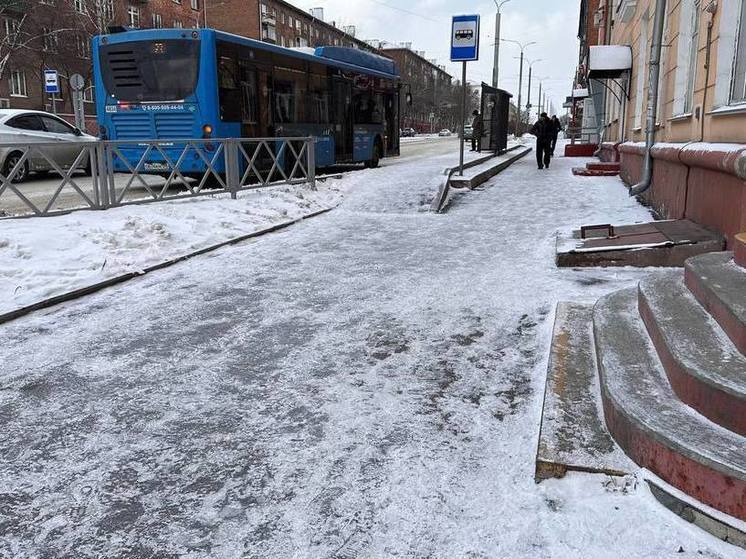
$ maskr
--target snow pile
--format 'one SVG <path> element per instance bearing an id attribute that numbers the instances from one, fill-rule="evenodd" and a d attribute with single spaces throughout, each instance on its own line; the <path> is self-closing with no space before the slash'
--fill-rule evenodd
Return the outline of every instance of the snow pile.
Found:
<path id="1" fill-rule="evenodd" d="M 130 272 L 137 271 L 166 260 L 323 209 L 337 205 L 345 195 L 347 187 L 338 178 L 318 182 L 318 191 L 311 191 L 307 185 L 286 186 L 240 193 L 237 200 L 231 200 L 226 194 L 175 201 L 122 207 L 99 212 L 85 211 L 57 217 L 0 221 L 0 314 L 44 299 Z"/>

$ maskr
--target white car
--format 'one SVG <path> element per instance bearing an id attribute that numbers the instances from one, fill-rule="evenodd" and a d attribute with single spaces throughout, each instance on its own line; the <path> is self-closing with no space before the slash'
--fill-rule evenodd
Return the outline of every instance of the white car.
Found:
<path id="1" fill-rule="evenodd" d="M 439 132 L 439 137 L 449 137 L 452 135 L 451 131 L 447 129 L 444 129 Z"/>
<path id="2" fill-rule="evenodd" d="M 23 155 L 23 144 L 48 143 L 52 144 L 43 148 L 45 154 L 63 170 L 69 170 L 85 146 L 83 144 L 97 141 L 96 137 L 86 134 L 55 115 L 41 111 L 14 109 L 1 109 L 0 114 L 0 172 L 7 177 Z M 30 173 L 44 173 L 55 170 L 48 160 L 37 150 L 32 150 L 22 167 L 14 174 L 13 182 L 18 183 L 27 179 Z M 77 167 L 82 171 L 90 172 L 90 162 L 88 156 L 84 154 Z"/>

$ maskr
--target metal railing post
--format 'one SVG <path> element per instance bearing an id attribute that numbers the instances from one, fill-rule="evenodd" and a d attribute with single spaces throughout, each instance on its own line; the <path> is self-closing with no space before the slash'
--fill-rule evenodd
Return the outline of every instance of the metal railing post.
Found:
<path id="1" fill-rule="evenodd" d="M 307 174 L 308 182 L 312 190 L 316 190 L 316 182 L 315 153 L 316 149 L 315 144 L 315 138 L 310 136 L 307 140 Z"/>
<path id="2" fill-rule="evenodd" d="M 108 209 L 111 205 L 111 200 L 109 188 L 108 173 L 108 168 L 106 156 L 106 148 L 104 142 L 98 142 L 91 155 L 95 155 L 95 165 L 91 165 L 95 170 L 93 175 L 93 179 L 95 183 L 95 187 L 98 191 L 100 209 Z"/>
<path id="3" fill-rule="evenodd" d="M 234 139 L 226 139 L 224 145 L 224 156 L 226 168 L 226 172 L 225 176 L 226 180 L 226 187 L 230 194 L 232 199 L 237 199 L 237 193 L 240 187 L 239 182 L 240 172 L 238 168 L 238 140 Z"/>

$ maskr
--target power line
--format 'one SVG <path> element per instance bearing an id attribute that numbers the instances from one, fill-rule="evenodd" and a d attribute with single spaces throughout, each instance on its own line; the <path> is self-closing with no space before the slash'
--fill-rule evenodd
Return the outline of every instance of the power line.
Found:
<path id="1" fill-rule="evenodd" d="M 423 15 L 415 12 L 394 6 L 388 4 L 379 0 L 368 0 L 368 1 L 388 8 L 394 10 L 401 12 L 430 21 L 437 23 L 443 23 L 445 20 L 437 20 Z"/>

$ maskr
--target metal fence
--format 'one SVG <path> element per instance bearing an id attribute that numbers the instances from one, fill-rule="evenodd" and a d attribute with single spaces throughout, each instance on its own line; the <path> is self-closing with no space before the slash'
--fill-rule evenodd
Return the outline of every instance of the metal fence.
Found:
<path id="1" fill-rule="evenodd" d="M 104 209 L 131 204 L 139 204 L 224 193 L 229 193 L 233 199 L 242 191 L 278 185 L 307 183 L 314 189 L 316 181 L 315 156 L 315 139 L 311 137 L 287 138 L 128 140 L 76 142 L 63 141 L 20 144 L 0 143 L 0 217 L 50 216 L 81 209 Z"/>

